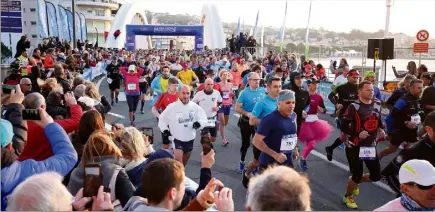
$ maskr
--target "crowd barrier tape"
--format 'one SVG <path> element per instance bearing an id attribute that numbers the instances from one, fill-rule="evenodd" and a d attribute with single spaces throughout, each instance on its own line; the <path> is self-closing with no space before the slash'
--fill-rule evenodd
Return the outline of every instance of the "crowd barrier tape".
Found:
<path id="1" fill-rule="evenodd" d="M 322 97 L 324 100 L 325 105 L 328 114 L 333 114 L 335 111 L 335 106 L 329 101 L 328 96 L 332 91 L 332 82 L 327 82 L 323 81 L 318 84 L 318 92 Z M 381 110 L 382 118 L 384 121 L 386 117 L 390 112 L 389 109 L 385 106 L 385 102 L 388 100 L 391 95 L 391 92 L 385 91 L 381 91 L 381 98 L 382 106 Z"/>
<path id="2" fill-rule="evenodd" d="M 104 62 L 100 62 L 94 67 L 87 68 L 83 70 L 83 78 L 90 81 L 94 80 L 94 79 L 102 74 L 106 74 L 106 70 L 107 64 Z"/>

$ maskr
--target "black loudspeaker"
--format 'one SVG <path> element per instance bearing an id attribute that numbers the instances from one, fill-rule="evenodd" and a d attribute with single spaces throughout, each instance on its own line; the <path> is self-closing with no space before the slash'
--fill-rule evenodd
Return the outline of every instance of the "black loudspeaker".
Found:
<path id="1" fill-rule="evenodd" d="M 387 60 L 394 59 L 394 39 L 392 38 L 387 38 L 385 39 L 368 39 L 367 58 L 371 59 L 375 59 L 375 51 L 378 50 L 379 52 L 379 60 Z"/>

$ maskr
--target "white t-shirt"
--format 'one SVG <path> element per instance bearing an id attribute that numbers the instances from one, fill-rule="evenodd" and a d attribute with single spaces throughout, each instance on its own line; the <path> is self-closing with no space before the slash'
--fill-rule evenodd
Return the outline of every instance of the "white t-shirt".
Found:
<path id="1" fill-rule="evenodd" d="M 340 75 L 334 80 L 333 85 L 335 86 L 347 83 L 348 82 L 347 78 L 342 75 Z"/>
<path id="2" fill-rule="evenodd" d="M 179 99 L 176 102 L 169 104 L 165 110 L 160 114 L 159 119 L 158 125 L 161 131 L 169 130 L 174 138 L 180 141 L 188 142 L 196 138 L 196 130 L 192 127 L 194 122 L 198 121 L 203 129 L 208 122 L 207 117 L 204 111 L 200 106 L 195 103 L 191 101 L 187 104 L 182 103 Z"/>
<path id="3" fill-rule="evenodd" d="M 170 69 L 171 70 L 179 71 L 182 70 L 182 67 L 179 63 L 178 66 L 175 62 L 174 64 L 171 64 Z"/>
<path id="4" fill-rule="evenodd" d="M 217 112 L 212 110 L 213 107 L 216 107 L 218 102 L 222 102 L 222 98 L 218 90 L 213 90 L 213 93 L 209 95 L 207 95 L 203 90 L 201 91 L 196 93 L 192 101 L 196 103 L 205 111 L 208 118 L 211 118 L 216 116 Z"/>

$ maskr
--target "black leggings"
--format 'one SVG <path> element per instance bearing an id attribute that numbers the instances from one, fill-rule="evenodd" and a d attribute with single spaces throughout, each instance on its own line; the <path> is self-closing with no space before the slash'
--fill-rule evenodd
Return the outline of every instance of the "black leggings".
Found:
<path id="1" fill-rule="evenodd" d="M 355 183 L 359 184 L 363 176 L 363 163 L 365 163 L 369 171 L 370 175 L 370 179 L 372 182 L 376 182 L 380 180 L 381 177 L 380 172 L 380 162 L 378 156 L 373 160 L 363 160 L 359 158 L 359 155 L 360 147 L 346 147 L 346 156 L 348 160 L 349 166 L 352 167 L 351 171 L 352 175 L 352 179 Z"/>
<path id="2" fill-rule="evenodd" d="M 255 130 L 253 126 L 250 125 L 248 121 L 241 119 L 239 121 L 240 130 L 242 141 L 242 145 L 240 149 L 241 155 L 241 161 L 245 161 L 245 157 L 248 149 L 250 147 L 251 139 L 255 134 Z"/>
<path id="3" fill-rule="evenodd" d="M 136 112 L 137 108 L 137 107 L 139 100 L 140 95 L 126 95 L 127 102 L 128 104 L 129 112 Z"/>

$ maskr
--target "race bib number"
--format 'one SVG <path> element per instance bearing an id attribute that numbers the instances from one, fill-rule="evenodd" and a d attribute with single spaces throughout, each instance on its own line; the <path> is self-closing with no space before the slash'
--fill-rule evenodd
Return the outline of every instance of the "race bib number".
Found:
<path id="1" fill-rule="evenodd" d="M 223 99 L 229 99 L 229 92 L 228 94 L 227 92 L 223 94 Z"/>
<path id="2" fill-rule="evenodd" d="M 127 85 L 127 90 L 131 91 L 136 90 L 136 84 L 134 83 L 130 83 L 128 84 Z"/>
<path id="3" fill-rule="evenodd" d="M 411 122 L 417 125 L 419 125 L 421 123 L 421 119 L 420 115 L 416 114 L 415 114 L 411 116 Z"/>
<path id="4" fill-rule="evenodd" d="M 114 81 L 110 78 L 106 78 L 108 79 L 106 80 L 108 84 L 110 84 Z"/>
<path id="5" fill-rule="evenodd" d="M 208 118 L 207 122 L 206 127 L 215 127 L 216 125 L 216 119 L 214 118 Z"/>
<path id="6" fill-rule="evenodd" d="M 282 137 L 280 149 L 281 152 L 291 152 L 295 147 L 297 143 L 297 138 L 296 134 L 292 134 L 294 135 L 286 135 Z"/>
<path id="7" fill-rule="evenodd" d="M 376 148 L 374 147 L 360 147 L 359 156 L 360 159 L 365 160 L 374 160 L 376 157 Z"/>

